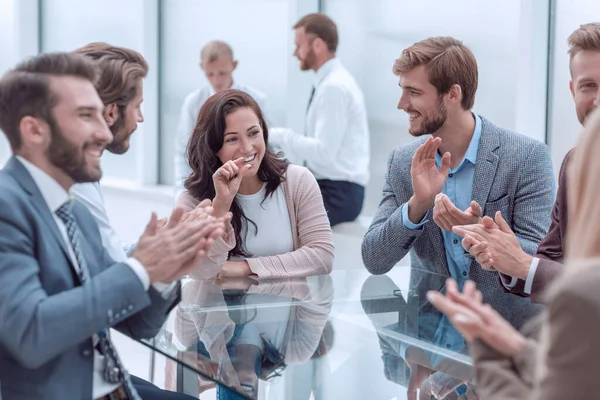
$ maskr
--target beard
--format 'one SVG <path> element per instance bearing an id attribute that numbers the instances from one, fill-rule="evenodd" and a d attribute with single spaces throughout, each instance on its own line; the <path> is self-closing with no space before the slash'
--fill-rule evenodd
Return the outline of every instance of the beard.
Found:
<path id="1" fill-rule="evenodd" d="M 304 58 L 300 60 L 300 69 L 303 71 L 311 70 L 315 64 L 316 62 L 316 55 L 313 50 L 312 48 L 311 48 Z"/>
<path id="2" fill-rule="evenodd" d="M 102 176 L 102 169 L 91 167 L 87 165 L 85 157 L 85 152 L 87 148 L 96 144 L 89 142 L 85 144 L 81 150 L 80 150 L 64 136 L 62 132 L 54 120 L 52 118 L 49 122 L 52 139 L 50 144 L 46 152 L 49 162 L 55 167 L 60 169 L 70 177 L 75 183 L 95 182 L 99 181 Z"/>
<path id="3" fill-rule="evenodd" d="M 430 113 L 426 115 L 421 115 L 422 121 L 419 128 L 415 130 L 409 129 L 409 132 L 412 136 L 417 137 L 428 134 L 432 134 L 439 130 L 445 123 L 447 118 L 447 110 L 444 104 L 441 95 L 437 101 L 435 110 Z M 417 110 L 410 109 L 406 112 L 413 112 Z"/>
<path id="4" fill-rule="evenodd" d="M 119 117 L 113 125 L 109 127 L 113 136 L 113 141 L 106 146 L 106 150 L 114 154 L 120 155 L 125 153 L 129 150 L 130 144 L 129 140 L 131 136 L 136 129 L 134 129 L 130 132 L 125 131 L 126 127 L 125 108 L 120 106 L 119 107 Z"/>

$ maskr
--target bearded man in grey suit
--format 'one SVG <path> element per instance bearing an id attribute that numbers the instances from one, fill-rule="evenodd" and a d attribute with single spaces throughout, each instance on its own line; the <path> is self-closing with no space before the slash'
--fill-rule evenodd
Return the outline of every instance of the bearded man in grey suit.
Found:
<path id="1" fill-rule="evenodd" d="M 434 37 L 419 42 L 404 50 L 393 66 L 394 73 L 400 77 L 399 85 L 403 91 L 397 107 L 409 114 L 410 126 L 409 133 L 419 139 L 394 150 L 390 156 L 382 200 L 375 217 L 363 240 L 362 253 L 364 264 L 372 274 L 385 274 L 410 251 L 412 272 L 410 286 L 419 298 L 421 309 L 431 308 L 424 297 L 427 290 L 441 290 L 428 282 L 439 281 L 439 275 L 455 278 L 460 287 L 469 279 L 475 281 L 487 302 L 518 328 L 541 309 L 528 301 L 505 293 L 498 284 L 498 272 L 483 270 L 461 246 L 461 237 L 452 232 L 453 226 L 477 223 L 485 215 L 494 216 L 498 211 L 511 226 L 524 250 L 533 255 L 548 229 L 555 194 L 553 170 L 549 149 L 545 144 L 496 126 L 486 119 L 472 112 L 478 80 L 477 62 L 473 54 L 461 41 L 448 37 Z M 463 351 L 464 341 L 448 338 L 447 343 L 457 351 Z M 436 335 L 452 330 L 447 321 L 438 327 Z"/>
<path id="2" fill-rule="evenodd" d="M 97 181 L 101 178 L 100 157 L 104 149 L 113 139 L 103 116 L 104 106 L 94 87 L 96 68 L 93 62 L 80 55 L 64 53 L 39 55 L 19 65 L 0 80 L 0 129 L 6 134 L 14 155 L 0 173 L 0 274 L 4 283 L 0 289 L 0 373 L 2 399 L 140 399 L 108 335 L 108 328 L 114 328 L 134 338 L 147 338 L 156 335 L 167 315 L 180 298 L 179 278 L 198 266 L 215 237 L 223 233 L 223 222 L 208 216 L 183 223 L 181 210 L 174 211 L 166 228 L 159 229 L 154 213 L 131 257 L 115 264 L 103 247 L 97 224 L 87 208 L 70 197 L 69 190 L 75 183 Z"/>

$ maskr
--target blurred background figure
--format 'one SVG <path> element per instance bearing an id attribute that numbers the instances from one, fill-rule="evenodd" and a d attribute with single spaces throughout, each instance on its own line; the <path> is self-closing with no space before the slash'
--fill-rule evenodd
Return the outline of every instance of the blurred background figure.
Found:
<path id="1" fill-rule="evenodd" d="M 272 143 L 281 147 L 285 153 L 289 153 L 303 160 L 305 164 L 317 178 L 331 226 L 355 220 L 362 210 L 365 192 L 365 187 L 369 180 L 369 133 L 364 96 L 355 79 L 336 56 L 338 41 L 338 33 L 336 24 L 326 14 L 309 14 L 298 21 L 294 26 L 296 48 L 293 55 L 300 61 L 300 69 L 304 71 L 313 70 L 315 74 L 312 91 L 306 113 L 305 135 L 298 135 L 290 131 L 273 130 Z"/>
<path id="2" fill-rule="evenodd" d="M 206 44 L 202 49 L 200 55 L 200 66 L 210 84 L 191 92 L 186 98 L 182 106 L 179 124 L 177 128 L 177 140 L 175 158 L 175 176 L 177 187 L 181 189 L 185 180 L 191 173 L 187 157 L 187 146 L 192 133 L 201 107 L 210 96 L 226 89 L 235 89 L 243 91 L 252 96 L 259 105 L 262 110 L 266 110 L 266 96 L 261 91 L 234 81 L 233 73 L 239 63 L 234 57 L 233 49 L 225 41 L 215 40 Z"/>

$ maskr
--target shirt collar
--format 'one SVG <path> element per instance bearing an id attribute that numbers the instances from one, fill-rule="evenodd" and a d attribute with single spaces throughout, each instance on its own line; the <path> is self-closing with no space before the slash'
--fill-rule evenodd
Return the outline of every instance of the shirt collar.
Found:
<path id="1" fill-rule="evenodd" d="M 70 200 L 69 193 L 55 180 L 42 170 L 27 160 L 20 156 L 16 156 L 17 160 L 23 164 L 31 176 L 43 197 L 48 207 L 52 213 L 56 212 L 64 203 Z"/>
<path id="2" fill-rule="evenodd" d="M 332 71 L 341 65 L 340 61 L 336 56 L 326 62 L 317 70 L 315 74 L 315 78 L 313 82 L 314 87 L 316 88 L 320 82 L 326 78 Z"/>
<path id="3" fill-rule="evenodd" d="M 208 87 L 209 93 L 209 97 L 210 97 L 216 93 L 209 81 Z M 230 89 L 241 90 L 242 90 L 240 86 L 237 84 L 235 80 L 234 80 Z"/>
<path id="4" fill-rule="evenodd" d="M 475 128 L 468 148 L 466 152 L 463 161 L 452 171 L 458 171 L 462 166 L 466 160 L 475 165 L 476 163 L 478 151 L 482 130 L 482 122 L 480 117 L 477 114 L 473 113 L 472 114 L 475 120 Z M 442 158 L 438 152 L 436 152 L 435 157 L 437 166 L 440 167 L 441 165 Z"/>

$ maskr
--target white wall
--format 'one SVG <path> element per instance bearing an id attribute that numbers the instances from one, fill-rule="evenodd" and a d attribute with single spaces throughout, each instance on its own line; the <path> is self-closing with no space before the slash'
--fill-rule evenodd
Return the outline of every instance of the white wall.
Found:
<path id="1" fill-rule="evenodd" d="M 582 128 L 578 121 L 571 93 L 569 89 L 570 76 L 567 37 L 582 24 L 590 22 L 600 22 L 600 1 L 582 0 L 556 0 L 556 20 L 554 36 L 553 56 L 552 63 L 553 73 L 551 84 L 550 125 L 548 142 L 551 148 L 556 172 L 557 173 L 564 156 L 575 144 Z"/>

